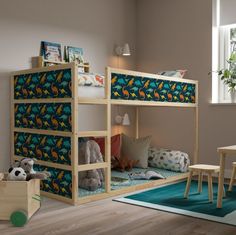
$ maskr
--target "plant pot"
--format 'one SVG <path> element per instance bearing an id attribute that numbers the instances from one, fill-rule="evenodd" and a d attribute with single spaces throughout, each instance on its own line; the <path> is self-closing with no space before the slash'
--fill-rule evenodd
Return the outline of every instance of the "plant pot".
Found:
<path id="1" fill-rule="evenodd" d="M 234 91 L 230 91 L 231 102 L 234 103 L 236 103 L 236 90 L 232 90 Z"/>

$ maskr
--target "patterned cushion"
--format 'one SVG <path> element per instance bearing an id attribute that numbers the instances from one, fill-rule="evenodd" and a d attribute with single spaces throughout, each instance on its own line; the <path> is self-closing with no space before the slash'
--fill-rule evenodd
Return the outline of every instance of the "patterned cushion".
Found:
<path id="1" fill-rule="evenodd" d="M 163 149 L 158 150 L 158 149 L 151 147 L 148 152 L 148 165 L 152 167 L 155 167 L 173 171 L 178 172 L 186 172 L 188 169 L 189 164 L 190 166 L 190 161 L 187 153 L 186 153 L 179 151 Z"/>
<path id="2" fill-rule="evenodd" d="M 157 73 L 160 75 L 172 77 L 184 78 L 185 74 L 186 74 L 187 70 L 175 70 L 171 71 L 162 71 Z"/>
<path id="3" fill-rule="evenodd" d="M 81 86 L 89 86 L 100 87 L 104 87 L 104 76 L 98 75 L 99 74 L 87 73 L 80 73 L 79 71 L 78 76 L 78 85 Z"/>

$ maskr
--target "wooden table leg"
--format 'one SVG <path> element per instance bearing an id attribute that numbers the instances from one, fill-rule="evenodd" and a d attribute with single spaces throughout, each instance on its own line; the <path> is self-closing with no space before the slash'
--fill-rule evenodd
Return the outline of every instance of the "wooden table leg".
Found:
<path id="1" fill-rule="evenodd" d="M 223 190 L 224 178 L 225 162 L 225 155 L 224 153 L 220 153 L 220 170 L 218 184 L 218 191 L 217 204 L 217 208 L 222 208 L 222 204 Z"/>
<path id="2" fill-rule="evenodd" d="M 202 173 L 203 172 L 199 171 L 198 180 L 198 193 L 201 193 L 202 191 Z"/>
<path id="3" fill-rule="evenodd" d="M 192 178 L 193 172 L 191 171 L 190 170 L 188 180 L 186 186 L 185 193 L 184 194 L 184 198 L 188 198 L 188 196 L 190 188 Z"/>
<path id="4" fill-rule="evenodd" d="M 213 202 L 213 187 L 212 178 L 212 174 L 210 173 L 208 173 L 208 197 L 210 202 Z"/>
<path id="5" fill-rule="evenodd" d="M 233 169 L 231 178 L 228 191 L 232 191 L 232 189 L 234 181 L 236 174 L 236 167 L 234 166 L 233 165 Z"/>

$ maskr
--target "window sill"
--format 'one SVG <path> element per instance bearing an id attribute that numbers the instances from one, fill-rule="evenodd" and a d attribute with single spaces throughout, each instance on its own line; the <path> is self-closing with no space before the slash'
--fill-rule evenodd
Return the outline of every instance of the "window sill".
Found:
<path id="1" fill-rule="evenodd" d="M 211 106 L 232 106 L 236 105 L 236 103 L 226 102 L 220 102 L 218 103 L 210 103 Z"/>

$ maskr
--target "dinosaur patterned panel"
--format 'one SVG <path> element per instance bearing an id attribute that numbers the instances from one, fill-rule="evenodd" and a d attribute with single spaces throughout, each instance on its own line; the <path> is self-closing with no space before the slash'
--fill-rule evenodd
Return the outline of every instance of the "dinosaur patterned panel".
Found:
<path id="1" fill-rule="evenodd" d="M 46 130 L 67 131 L 71 131 L 71 103 L 35 103 L 29 104 L 15 104 L 15 127 L 22 128 L 42 129 Z"/>
<path id="2" fill-rule="evenodd" d="M 72 175 L 71 171 L 65 170 L 60 169 L 52 167 L 48 167 L 36 164 L 35 166 L 34 164 L 34 170 L 37 171 L 47 171 L 51 173 L 51 177 L 47 180 L 44 180 L 40 182 L 40 184 L 41 190 L 47 192 L 59 195 L 64 197 L 71 198 L 72 198 Z"/>
<path id="3" fill-rule="evenodd" d="M 17 99 L 51 98 L 68 98 L 72 97 L 71 86 L 71 69 L 66 69 L 64 70 L 59 70 L 43 72 L 27 74 L 19 75 L 14 76 L 14 98 Z"/>
<path id="4" fill-rule="evenodd" d="M 164 80 L 145 77 L 126 75 L 122 74 L 112 73 L 111 88 L 111 99 L 132 100 L 150 101 L 169 102 L 191 103 L 195 103 L 195 88 L 196 90 L 195 84 L 193 84 L 182 82 Z"/>
<path id="5" fill-rule="evenodd" d="M 32 134 L 28 133 L 14 132 L 14 147 L 15 155 L 24 157 L 33 158 L 43 161 L 53 162 L 54 163 L 70 165 L 71 163 L 71 138 L 69 137 L 54 136 L 50 135 Z"/>

